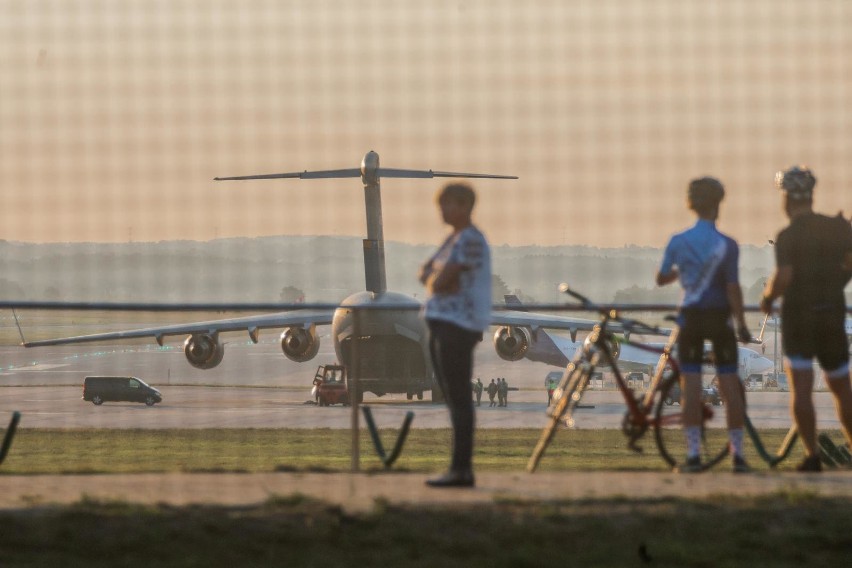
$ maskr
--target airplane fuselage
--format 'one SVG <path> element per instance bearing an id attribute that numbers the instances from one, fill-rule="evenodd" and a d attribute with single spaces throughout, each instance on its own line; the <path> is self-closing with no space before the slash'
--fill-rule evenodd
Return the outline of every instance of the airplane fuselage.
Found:
<path id="1" fill-rule="evenodd" d="M 335 312 L 332 324 L 332 334 L 335 351 L 339 360 L 351 370 L 350 375 L 358 376 L 360 392 L 372 392 L 379 396 L 388 393 L 404 393 L 408 396 L 417 395 L 420 399 L 424 391 L 432 389 L 432 368 L 428 352 L 428 335 L 425 323 L 420 316 L 420 303 L 412 297 L 396 292 L 375 293 L 364 291 L 349 295 Z M 356 364 L 353 368 L 353 348 L 357 350 Z M 359 337 L 357 345 L 353 347 L 353 337 Z M 357 309 L 370 307 L 375 309 Z"/>

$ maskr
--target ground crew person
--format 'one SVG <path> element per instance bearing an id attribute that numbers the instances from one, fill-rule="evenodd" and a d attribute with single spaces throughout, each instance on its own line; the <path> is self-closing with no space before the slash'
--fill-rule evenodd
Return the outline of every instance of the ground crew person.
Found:
<path id="1" fill-rule="evenodd" d="M 481 406 L 481 399 L 484 387 L 479 377 L 477 377 L 476 381 L 473 387 L 474 392 L 475 396 L 476 406 Z"/>
<path id="2" fill-rule="evenodd" d="M 508 405 L 508 385 L 506 380 L 504 376 L 501 383 L 502 399 L 502 406 L 507 407 Z"/>
<path id="3" fill-rule="evenodd" d="M 493 407 L 496 405 L 495 400 L 495 395 L 497 395 L 499 389 L 495 383 L 495 379 L 492 379 L 486 390 L 489 397 L 490 402 L 489 407 Z"/>

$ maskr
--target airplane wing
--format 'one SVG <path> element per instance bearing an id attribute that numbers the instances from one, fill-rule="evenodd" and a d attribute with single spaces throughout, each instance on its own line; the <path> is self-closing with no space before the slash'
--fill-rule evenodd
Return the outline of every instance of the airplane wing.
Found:
<path id="1" fill-rule="evenodd" d="M 493 339 L 494 347 L 500 357 L 509 361 L 515 361 L 521 358 L 556 366 L 564 367 L 575 353 L 583 344 L 583 339 L 578 340 L 577 335 L 579 331 L 589 332 L 598 324 L 599 320 L 578 318 L 529 312 L 515 295 L 504 295 L 507 310 L 493 310 L 491 314 L 491 325 L 499 327 Z M 631 333 L 640 334 L 670 335 L 671 329 L 651 328 L 643 324 L 626 319 L 622 322 L 611 320 L 608 324 L 610 330 L 627 336 Z M 648 365 L 645 354 L 636 349 L 636 353 L 630 353 L 630 358 L 636 358 L 636 364 L 646 369 Z M 549 332 L 567 331 L 570 337 L 548 333 Z"/>
<path id="2" fill-rule="evenodd" d="M 640 349 L 630 345 L 622 344 L 618 360 L 618 367 L 623 370 L 629 371 L 636 370 L 642 371 L 650 367 L 655 367 L 660 359 L 660 354 Z M 661 349 L 666 345 L 661 343 L 648 344 Z"/>
<path id="3" fill-rule="evenodd" d="M 539 348 L 531 350 L 526 358 L 559 367 L 564 367 L 573 356 L 577 349 L 582 347 L 584 341 L 573 341 L 566 337 L 545 332 L 539 335 L 538 342 L 550 341 L 556 349 Z M 641 349 L 627 344 L 621 344 L 618 360 L 618 367 L 622 372 L 637 371 L 648 372 L 649 368 L 656 367 L 661 354 Z M 738 346 L 738 370 L 741 376 L 767 371 L 773 367 L 772 361 L 762 356 L 757 352 L 744 346 Z M 647 345 L 661 349 L 665 347 L 665 343 L 647 343 Z"/>
<path id="4" fill-rule="evenodd" d="M 551 329 L 569 331 L 573 337 L 579 331 L 591 331 L 598 322 L 594 320 L 525 312 L 510 310 L 504 311 L 492 311 L 491 320 L 491 325 L 503 326 L 527 327 L 534 330 L 543 329 Z"/>
<path id="5" fill-rule="evenodd" d="M 295 311 L 202 322 L 196 322 L 115 332 L 102 333 L 26 342 L 21 344 L 25 347 L 52 346 L 79 343 L 152 337 L 161 345 L 165 336 L 204 334 L 214 335 L 223 332 L 246 331 L 252 341 L 257 341 L 259 329 L 294 327 L 308 327 L 312 325 L 320 325 L 331 324 L 333 317 L 333 310 L 307 310 L 305 311 Z"/>
<path id="6" fill-rule="evenodd" d="M 512 310 L 492 311 L 491 325 L 504 326 L 527 327 L 535 331 L 539 329 L 547 329 L 568 331 L 575 339 L 578 331 L 590 331 L 598 324 L 598 320 L 577 318 L 563 316 L 551 315 Z M 617 332 L 625 332 L 625 327 L 617 322 L 609 322 L 608 329 Z M 671 329 L 658 329 L 656 335 L 666 336 L 671 333 Z M 632 329 L 628 326 L 628 331 L 635 333 L 648 334 L 644 331 Z"/>
<path id="7" fill-rule="evenodd" d="M 549 333 L 543 330 L 536 338 L 524 355 L 526 359 L 558 367 L 565 367 L 574 356 L 577 350 L 582 348 L 584 344 L 584 339 L 575 339 L 556 333 Z M 620 354 L 618 360 L 619 367 L 623 372 L 638 371 L 648 372 L 648 368 L 656 366 L 659 359 L 659 354 L 643 350 L 623 343 L 620 347 Z M 665 344 L 652 344 L 661 347 Z"/>

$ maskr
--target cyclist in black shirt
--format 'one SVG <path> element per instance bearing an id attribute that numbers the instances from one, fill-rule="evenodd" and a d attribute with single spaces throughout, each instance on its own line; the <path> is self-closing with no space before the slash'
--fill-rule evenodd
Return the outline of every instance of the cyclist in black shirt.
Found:
<path id="1" fill-rule="evenodd" d="M 784 209 L 791 223 L 778 234 L 775 247 L 777 267 L 764 292 L 760 308 L 767 314 L 771 313 L 774 300 L 782 296 L 782 338 L 788 372 L 792 379 L 791 411 L 805 446 L 806 457 L 797 469 L 801 471 L 821 471 L 821 465 L 817 448 L 816 420 L 812 397 L 814 378 L 812 362 L 816 357 L 825 375 L 827 383 L 834 396 L 839 419 L 848 442 L 852 445 L 852 386 L 850 382 L 849 352 L 844 326 L 846 310 L 844 288 L 852 276 L 852 224 L 841 215 L 830 217 L 816 213 L 812 209 L 813 191 L 816 181 L 810 170 L 803 166 L 795 166 L 776 174 L 776 186 L 784 192 Z"/>

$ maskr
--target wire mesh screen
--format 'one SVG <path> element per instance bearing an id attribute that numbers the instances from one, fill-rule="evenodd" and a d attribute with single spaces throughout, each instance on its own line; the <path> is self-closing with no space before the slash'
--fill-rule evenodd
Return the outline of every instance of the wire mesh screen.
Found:
<path id="1" fill-rule="evenodd" d="M 382 167 L 513 175 L 517 180 L 473 180 L 479 196 L 473 218 L 492 244 L 495 303 L 510 293 L 529 305 L 561 301 L 556 285 L 565 280 L 600 302 L 677 302 L 677 287 L 657 289 L 652 282 L 668 237 L 695 222 L 685 203 L 688 180 L 705 175 L 717 176 L 727 188 L 718 226 L 741 243 L 740 279 L 748 303 L 755 303 L 775 261 L 769 241 L 786 222 L 773 182 L 775 171 L 801 162 L 817 173 L 816 209 L 852 214 L 852 114 L 850 104 L 852 5 L 846 2 L 614 0 L 508 2 L 450 0 L 416 3 L 387 1 L 278 1 L 5 1 L 0 26 L 0 300 L 155 302 L 338 302 L 364 288 L 365 195 L 360 179 L 291 179 L 215 182 L 213 177 L 356 168 L 369 150 L 379 153 Z M 315 358 L 298 363 L 282 355 L 282 330 L 261 330 L 257 346 L 247 329 L 221 337 L 227 351 L 219 364 L 205 370 L 189 366 L 183 337 L 61 346 L 23 350 L 15 317 L 28 341 L 221 319 L 235 314 L 154 314 L 98 312 L 2 312 L 1 408 L 25 405 L 22 428 L 118 428 L 347 427 L 347 414 L 309 415 L 300 405 L 317 401 L 311 385 L 318 366 L 340 362 L 330 327 L 317 326 L 320 345 Z M 381 192 L 388 289 L 422 301 L 417 269 L 447 234 L 433 198 L 443 180 L 383 178 Z M 484 381 L 503 376 L 518 387 L 517 401 L 545 404 L 544 379 L 552 364 L 499 359 L 489 343 L 491 329 L 477 352 L 476 372 Z M 94 408 L 80 400 L 84 376 L 136 376 L 162 391 L 163 401 L 148 409 L 125 402 Z M 424 394 L 416 390 L 389 394 L 383 400 L 405 402 Z M 386 424 L 398 423 L 405 408 L 395 408 Z M 483 425 L 505 424 L 485 416 Z M 761 321 L 750 315 L 755 334 Z"/>

